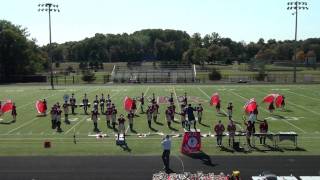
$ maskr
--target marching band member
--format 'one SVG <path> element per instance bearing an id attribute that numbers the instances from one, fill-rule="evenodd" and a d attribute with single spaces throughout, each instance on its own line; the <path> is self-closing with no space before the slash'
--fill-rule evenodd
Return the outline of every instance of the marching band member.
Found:
<path id="1" fill-rule="evenodd" d="M 75 96 L 74 98 L 74 93 L 72 93 L 71 98 L 69 100 L 71 108 L 71 112 L 74 116 L 75 115 L 76 101 Z"/>
<path id="2" fill-rule="evenodd" d="M 181 112 L 180 113 L 176 113 L 180 115 L 181 122 L 182 128 L 186 128 L 186 122 L 187 124 L 186 119 L 186 114 L 187 114 L 185 105 L 183 103 L 181 106 Z"/>
<path id="3" fill-rule="evenodd" d="M 144 112 L 143 105 L 144 107 L 144 94 L 143 92 L 139 100 L 140 102 L 140 106 L 141 114 L 145 113 Z"/>
<path id="4" fill-rule="evenodd" d="M 171 93 L 170 98 L 168 100 L 169 104 L 173 104 L 174 102 L 173 97 L 173 93 Z"/>
<path id="5" fill-rule="evenodd" d="M 125 119 L 123 114 L 122 113 L 118 119 L 118 138 L 119 140 L 119 135 L 122 134 L 124 135 L 124 139 L 125 137 Z"/>
<path id="6" fill-rule="evenodd" d="M 134 114 L 136 113 L 137 107 L 136 103 L 136 99 L 134 97 L 131 109 Z"/>
<path id="7" fill-rule="evenodd" d="M 51 121 L 52 127 L 51 125 L 52 129 L 54 129 L 56 128 L 56 115 L 57 117 L 56 110 L 56 105 L 54 105 L 51 109 L 50 113 L 51 117 Z"/>
<path id="8" fill-rule="evenodd" d="M 219 100 L 216 105 L 216 112 L 218 113 L 222 112 L 220 111 L 221 105 L 221 101 Z"/>
<path id="9" fill-rule="evenodd" d="M 101 95 L 100 102 L 100 107 L 101 113 L 104 113 L 104 108 L 105 100 L 103 92 Z"/>
<path id="10" fill-rule="evenodd" d="M 65 117 L 65 121 L 63 121 L 67 124 L 70 124 L 70 122 L 68 118 L 69 110 L 69 105 L 67 101 L 65 101 L 64 105 L 63 103 L 63 108 Z"/>
<path id="11" fill-rule="evenodd" d="M 247 143 L 249 147 L 252 147 L 250 141 L 250 139 L 253 133 L 254 133 L 253 131 L 253 127 L 254 127 L 252 122 L 250 121 L 246 121 L 248 122 L 244 121 L 244 123 L 246 126 L 246 137 Z"/>
<path id="12" fill-rule="evenodd" d="M 196 122 L 194 114 L 194 110 L 195 111 L 197 110 L 190 105 L 192 104 L 189 104 L 186 110 L 188 116 L 188 120 L 187 124 L 189 132 L 190 131 L 190 127 L 192 122 L 194 124 L 194 128 L 196 132 Z"/>
<path id="13" fill-rule="evenodd" d="M 13 118 L 13 121 L 11 122 L 16 122 L 16 115 L 17 117 L 16 106 L 14 102 L 13 104 L 11 114 Z M 1 110 L 1 106 L 0 104 L 0 108 Z"/>
<path id="14" fill-rule="evenodd" d="M 231 119 L 227 127 L 227 128 L 229 135 L 229 148 L 231 145 L 232 147 L 234 143 L 234 139 L 236 130 L 236 126 L 232 120 Z"/>
<path id="15" fill-rule="evenodd" d="M 201 104 L 199 104 L 199 106 L 195 109 L 197 109 L 197 113 L 198 121 L 201 125 L 202 116 L 203 112 L 203 108 Z"/>
<path id="16" fill-rule="evenodd" d="M 185 94 L 183 99 L 183 103 L 186 107 L 188 104 L 187 93 L 185 91 Z"/>
<path id="17" fill-rule="evenodd" d="M 156 124 L 157 119 L 158 113 L 157 114 L 158 110 L 157 111 L 158 107 L 158 106 L 156 102 L 154 101 L 151 108 L 152 108 L 153 115 L 153 119 Z"/>
<path id="18" fill-rule="evenodd" d="M 273 113 L 274 109 L 275 111 L 274 102 L 271 102 L 268 107 L 269 112 L 272 113 Z"/>
<path id="19" fill-rule="evenodd" d="M 109 107 L 108 105 L 105 115 L 106 113 L 106 119 L 107 127 L 111 127 L 110 124 L 110 123 L 112 116 L 113 109 L 111 104 L 109 104 Z"/>
<path id="20" fill-rule="evenodd" d="M 133 125 L 134 111 L 132 110 L 128 113 L 127 117 L 129 122 L 130 130 L 131 131 L 133 131 Z"/>
<path id="21" fill-rule="evenodd" d="M 89 105 L 89 101 L 87 97 L 87 96 L 86 92 L 84 96 L 82 103 L 83 101 L 83 106 L 84 112 L 87 116 L 88 114 L 87 110 Z"/>
<path id="22" fill-rule="evenodd" d="M 232 102 L 229 102 L 227 109 L 227 115 L 230 121 L 232 120 L 233 106 Z"/>
<path id="23" fill-rule="evenodd" d="M 268 134 L 268 124 L 266 119 L 264 119 L 264 120 L 261 124 L 260 122 L 259 130 L 260 128 L 260 133 L 266 134 L 265 135 L 261 135 L 260 138 L 260 144 L 261 144 L 265 145 L 266 137 L 267 132 Z"/>
<path id="24" fill-rule="evenodd" d="M 61 119 L 62 109 L 61 111 L 60 106 L 57 102 L 56 117 L 56 122 L 57 128 L 57 132 L 60 132 L 58 133 L 62 132 L 61 125 Z"/>
<path id="25" fill-rule="evenodd" d="M 98 94 L 97 96 L 96 94 L 95 99 L 93 102 L 93 108 L 97 110 L 98 111 L 99 102 L 98 98 Z"/>
<path id="26" fill-rule="evenodd" d="M 97 120 L 98 122 L 98 116 L 99 114 L 97 109 L 93 109 L 91 116 L 92 122 L 93 120 L 94 127 L 93 131 L 97 133 L 101 131 L 98 129 L 98 125 Z"/>
<path id="27" fill-rule="evenodd" d="M 47 103 L 46 99 L 43 99 L 44 109 L 44 114 L 42 115 L 46 116 L 47 108 Z"/>
<path id="28" fill-rule="evenodd" d="M 217 140 L 217 146 L 221 147 L 222 146 L 222 142 L 223 132 L 225 131 L 225 127 L 224 126 L 221 122 L 221 119 L 220 121 L 219 119 L 218 124 L 216 124 L 214 130 L 216 134 Z"/>
<path id="29" fill-rule="evenodd" d="M 114 104 L 112 104 L 112 125 L 113 129 L 115 129 L 116 121 L 117 110 Z"/>
<path id="30" fill-rule="evenodd" d="M 149 128 L 151 128 L 152 115 L 153 113 L 152 108 L 149 104 L 147 111 L 146 112 L 147 116 L 147 120 Z"/>
<path id="31" fill-rule="evenodd" d="M 285 109 L 285 96 L 282 95 L 281 107 L 284 112 Z"/>
<path id="32" fill-rule="evenodd" d="M 109 93 L 107 96 L 106 103 L 106 107 L 109 107 L 111 104 L 111 99 Z"/>
<path id="33" fill-rule="evenodd" d="M 168 106 L 165 112 L 166 116 L 167 124 L 169 128 L 171 128 L 171 124 L 173 112 L 170 106 Z"/>

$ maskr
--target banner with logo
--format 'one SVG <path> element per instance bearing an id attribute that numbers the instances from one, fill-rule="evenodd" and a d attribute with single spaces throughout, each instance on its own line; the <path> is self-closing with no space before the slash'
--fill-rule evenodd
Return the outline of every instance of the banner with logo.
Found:
<path id="1" fill-rule="evenodd" d="M 194 152 L 199 152 L 201 148 L 201 139 L 200 132 L 185 132 L 184 135 L 181 148 L 181 152 L 185 154 L 196 153 Z"/>

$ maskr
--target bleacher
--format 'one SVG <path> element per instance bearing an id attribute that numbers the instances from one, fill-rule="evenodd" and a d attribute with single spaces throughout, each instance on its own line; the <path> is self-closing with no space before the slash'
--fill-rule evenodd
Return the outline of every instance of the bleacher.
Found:
<path id="1" fill-rule="evenodd" d="M 119 83 L 191 83 L 195 81 L 196 74 L 193 65 L 184 65 L 178 64 L 172 65 L 160 65 L 144 64 L 139 65 L 115 65 L 113 70 L 111 74 L 111 81 Z"/>

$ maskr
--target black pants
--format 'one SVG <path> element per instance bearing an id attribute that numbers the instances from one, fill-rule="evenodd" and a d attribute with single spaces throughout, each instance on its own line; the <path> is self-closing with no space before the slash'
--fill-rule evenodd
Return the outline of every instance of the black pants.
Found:
<path id="1" fill-rule="evenodd" d="M 217 139 L 217 145 L 220 146 L 222 145 L 222 137 L 224 136 L 220 135 L 216 135 Z"/>
<path id="2" fill-rule="evenodd" d="M 168 171 L 169 169 L 169 162 L 170 150 L 164 150 L 162 155 L 162 159 L 165 167 L 165 170 Z"/>

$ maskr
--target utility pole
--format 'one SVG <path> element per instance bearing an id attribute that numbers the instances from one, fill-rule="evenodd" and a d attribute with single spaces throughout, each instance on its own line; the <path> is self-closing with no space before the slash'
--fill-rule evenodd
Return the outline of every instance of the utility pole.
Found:
<path id="1" fill-rule="evenodd" d="M 293 71 L 293 82 L 296 83 L 296 79 L 297 63 L 297 46 L 298 46 L 297 42 L 297 38 L 298 20 L 298 14 L 299 10 L 308 10 L 307 3 L 308 2 L 293 1 L 292 2 L 288 2 L 287 5 L 288 5 L 287 10 L 291 10 L 295 11 L 291 14 L 294 15 L 295 15 L 295 41 L 294 50 Z"/>
<path id="2" fill-rule="evenodd" d="M 38 4 L 38 11 L 41 12 L 39 11 L 45 12 L 43 11 L 48 11 L 49 21 L 49 47 L 50 65 L 50 81 L 52 91 L 54 89 L 53 76 L 53 64 L 52 47 L 51 30 L 51 12 L 60 12 L 59 7 L 58 5 L 50 3 L 46 3 L 42 4 Z"/>

